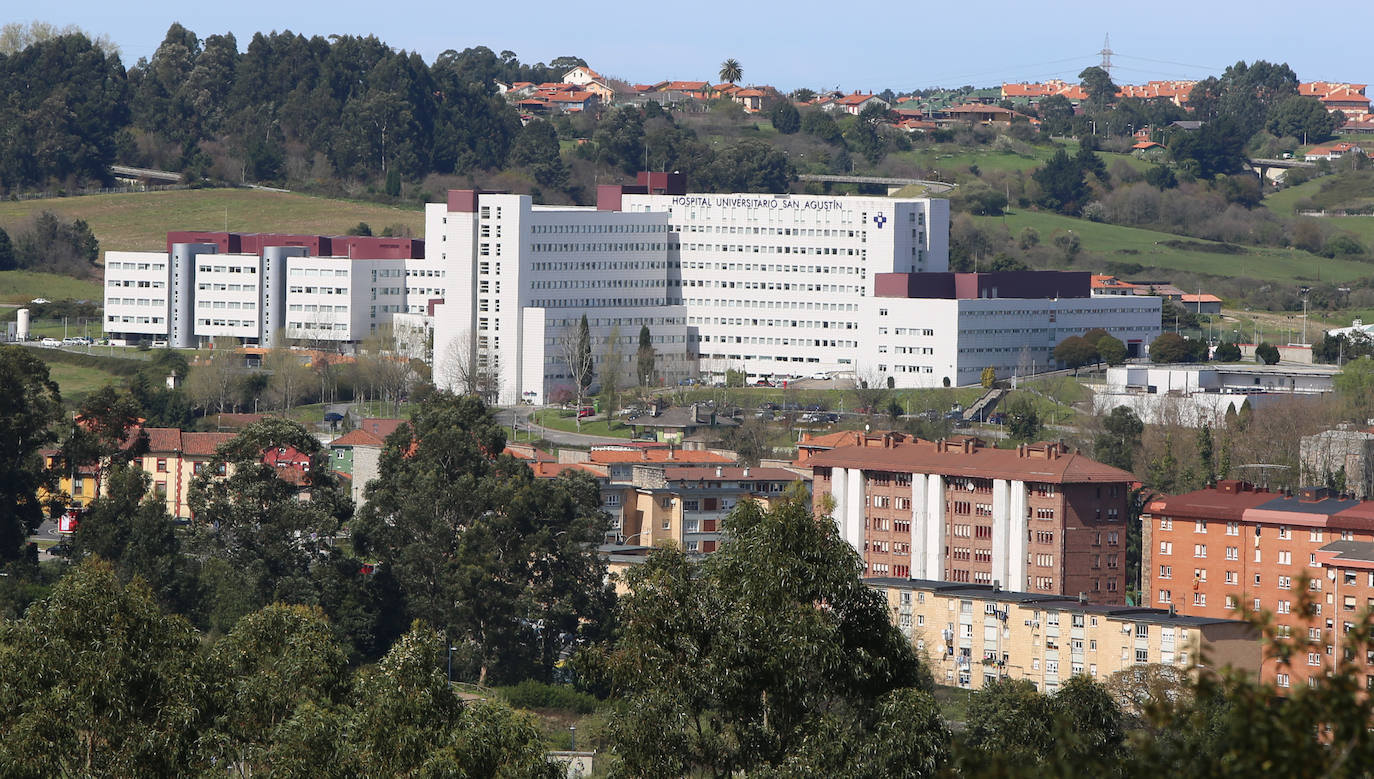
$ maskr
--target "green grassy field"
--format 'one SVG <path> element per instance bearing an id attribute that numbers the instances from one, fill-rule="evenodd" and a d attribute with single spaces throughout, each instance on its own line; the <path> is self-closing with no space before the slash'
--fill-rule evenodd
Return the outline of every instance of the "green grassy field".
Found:
<path id="1" fill-rule="evenodd" d="M 567 432 L 579 432 L 583 434 L 590 435 L 626 438 L 631 438 L 632 429 L 618 421 L 594 420 L 584 419 L 579 430 L 575 419 L 571 416 L 562 416 L 561 412 L 551 410 L 535 413 L 534 417 L 535 424 L 547 428 Z"/>
<path id="2" fill-rule="evenodd" d="M 15 271 L 0 271 L 0 302 L 22 304 L 39 297 L 55 300 L 70 299 L 103 300 L 103 291 L 99 281 L 83 280 L 61 275 L 17 270 Z M 0 204 L 1 209 L 11 204 Z"/>
<path id="3" fill-rule="evenodd" d="M 161 192 L 100 195 L 0 203 L 0 226 L 12 231 L 32 215 L 47 209 L 66 219 L 85 219 L 99 240 L 102 250 L 156 250 L 165 246 L 167 232 L 175 230 L 223 230 L 253 232 L 288 232 L 310 234 L 342 234 L 360 222 L 367 222 L 376 234 L 392 223 L 404 225 L 417 237 L 423 237 L 423 213 L 419 210 L 296 194 L 244 189 L 208 189 Z"/>
<path id="4" fill-rule="evenodd" d="M 57 383 L 63 400 L 69 404 L 79 403 L 86 395 L 108 384 L 118 384 L 123 381 L 120 377 L 94 367 L 50 362 L 48 365 L 50 378 Z"/>
<path id="5" fill-rule="evenodd" d="M 1018 211 L 1008 213 L 1004 222 L 1013 235 L 1027 227 L 1032 227 L 1040 233 L 1042 243 L 1048 243 L 1054 233 L 1072 231 L 1078 235 L 1084 251 L 1100 255 L 1104 260 L 1221 276 L 1236 276 L 1277 281 L 1310 281 L 1343 282 L 1374 275 L 1374 264 L 1322 258 L 1298 250 L 1248 246 L 1243 254 L 1228 255 L 1192 250 L 1180 250 L 1161 245 L 1166 241 L 1193 241 L 1199 243 L 1214 243 L 1156 231 L 1098 223 L 1044 212 Z M 982 227 L 994 227 L 1003 221 L 1003 217 L 975 217 Z M 1098 270 L 1080 262 L 1081 270 Z"/>

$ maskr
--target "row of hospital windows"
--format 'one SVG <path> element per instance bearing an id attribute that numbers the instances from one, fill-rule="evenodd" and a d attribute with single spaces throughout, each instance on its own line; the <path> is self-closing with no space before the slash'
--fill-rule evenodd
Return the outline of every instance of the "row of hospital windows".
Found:
<path id="1" fill-rule="evenodd" d="M 160 288 L 165 288 L 167 282 L 158 280 L 130 280 L 110 279 L 106 281 L 108 287 Z"/>
<path id="2" fill-rule="evenodd" d="M 740 253 L 828 256 L 851 256 L 866 257 L 866 249 L 826 247 L 801 247 L 786 245 L 695 244 L 697 243 L 688 243 L 684 244 L 669 245 L 669 250 L 701 252 Z"/>
<path id="3" fill-rule="evenodd" d="M 211 273 L 209 272 L 222 273 L 257 274 L 257 268 L 252 266 L 238 265 L 232 265 L 228 266 L 222 265 L 200 265 L 196 268 L 198 273 Z"/>
<path id="4" fill-rule="evenodd" d="M 807 273 L 853 275 L 866 276 L 866 269 L 861 267 L 814 265 L 785 265 L 761 263 L 713 262 L 684 260 L 680 263 L 684 269 L 693 270 L 728 271 L 754 271 L 774 273 Z"/>
<path id="5" fill-rule="evenodd" d="M 654 233 L 667 232 L 669 228 L 666 224 L 536 224 L 531 226 L 530 232 L 534 234 L 584 233 Z"/>
<path id="6" fill-rule="evenodd" d="M 256 303 L 249 301 L 239 302 L 241 301 L 206 300 L 202 299 L 197 302 L 197 308 L 230 309 L 241 309 L 252 310 L 256 309 Z"/>
<path id="7" fill-rule="evenodd" d="M 607 307 L 659 307 L 671 305 L 681 305 L 681 301 L 662 298 L 557 298 L 553 299 L 537 299 L 530 301 L 530 306 L 537 308 L 584 308 Z"/>
<path id="8" fill-rule="evenodd" d="M 120 323 L 127 324 L 161 324 L 165 322 L 165 318 L 161 317 L 131 316 L 125 316 L 109 315 L 106 320 L 108 324 L 116 324 Z"/>
<path id="9" fill-rule="evenodd" d="M 667 247 L 660 243 L 535 243 L 530 245 L 533 252 L 630 252 L 665 251 Z M 501 253 L 499 243 L 497 249 L 497 254 Z"/>
<path id="10" fill-rule="evenodd" d="M 859 304 L 799 301 L 769 301 L 738 299 L 723 299 L 685 298 L 687 304 L 703 306 L 768 309 L 831 311 L 854 311 L 858 309 Z"/>
<path id="11" fill-rule="evenodd" d="M 541 262 L 531 263 L 530 270 L 538 272 L 580 271 L 603 270 L 627 270 L 666 269 L 670 264 L 663 261 L 652 260 L 638 261 L 596 261 L 587 260 L 583 261 Z"/>
<path id="12" fill-rule="evenodd" d="M 121 262 L 115 261 L 105 263 L 106 270 L 120 270 L 165 271 L 167 267 L 165 263 L 132 262 Z"/>
<path id="13" fill-rule="evenodd" d="M 661 279 L 597 279 L 593 280 L 574 280 L 532 281 L 529 289 L 579 289 L 602 288 L 630 288 L 661 287 L 665 286 L 667 280 Z"/>
<path id="14" fill-rule="evenodd" d="M 166 301 L 162 299 L 130 298 L 126 298 L 106 297 L 106 306 L 118 305 L 149 306 L 166 307 Z"/>
<path id="15" fill-rule="evenodd" d="M 257 284 L 241 284 L 211 283 L 202 282 L 198 284 L 198 290 L 203 291 L 221 291 L 244 292 L 257 292 Z"/>
<path id="16" fill-rule="evenodd" d="M 719 342 L 739 344 L 768 345 L 803 346 L 809 347 L 818 346 L 857 348 L 857 342 L 842 340 L 787 338 L 776 338 L 733 336 L 720 336 L 700 335 L 695 340 L 699 343 Z M 780 357 L 776 359 L 788 359 Z"/>

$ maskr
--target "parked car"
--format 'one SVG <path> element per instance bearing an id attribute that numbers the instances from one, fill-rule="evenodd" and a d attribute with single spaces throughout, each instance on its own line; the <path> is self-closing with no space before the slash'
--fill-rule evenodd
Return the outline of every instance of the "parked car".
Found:
<path id="1" fill-rule="evenodd" d="M 51 337 L 45 337 L 40 342 L 41 345 L 47 347 L 62 347 L 62 341 Z"/>
<path id="2" fill-rule="evenodd" d="M 810 378 L 813 380 L 822 381 L 826 381 L 832 378 L 828 373 L 822 372 L 817 372 L 812 374 Z"/>
<path id="3" fill-rule="evenodd" d="M 38 297 L 31 300 L 31 304 L 46 304 L 51 302 L 50 300 L 42 297 Z"/>
<path id="4" fill-rule="evenodd" d="M 755 384 L 755 386 L 760 387 L 774 387 L 773 383 L 766 379 L 760 378 Z"/>
<path id="5" fill-rule="evenodd" d="M 658 433 L 651 431 L 643 431 L 635 434 L 633 437 L 634 440 L 658 441 Z"/>
<path id="6" fill-rule="evenodd" d="M 987 421 L 993 424 L 1004 425 L 1007 421 L 1007 415 L 1003 412 L 995 412 L 989 416 Z"/>
<path id="7" fill-rule="evenodd" d="M 594 409 L 590 407 L 584 407 L 578 411 L 577 418 L 581 419 L 590 417 L 594 415 Z"/>

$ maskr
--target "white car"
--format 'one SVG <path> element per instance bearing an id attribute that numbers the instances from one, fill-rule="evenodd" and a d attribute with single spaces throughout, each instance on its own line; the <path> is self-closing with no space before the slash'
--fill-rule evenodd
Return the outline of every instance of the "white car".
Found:
<path id="1" fill-rule="evenodd" d="M 31 304 L 46 304 L 52 302 L 47 299 L 42 297 L 38 297 L 31 300 Z"/>
<path id="2" fill-rule="evenodd" d="M 63 342 L 55 338 L 47 337 L 40 341 L 40 345 L 47 347 L 61 347 Z"/>
<path id="3" fill-rule="evenodd" d="M 828 373 L 822 372 L 817 372 L 812 374 L 810 378 L 814 380 L 824 381 L 829 380 L 832 378 Z"/>

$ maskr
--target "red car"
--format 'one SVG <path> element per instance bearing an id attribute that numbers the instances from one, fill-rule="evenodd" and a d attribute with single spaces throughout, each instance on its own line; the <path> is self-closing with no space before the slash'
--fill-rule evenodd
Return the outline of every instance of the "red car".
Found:
<path id="1" fill-rule="evenodd" d="M 594 409 L 590 407 L 585 407 L 580 409 L 577 415 L 578 419 L 588 418 L 594 415 Z"/>

